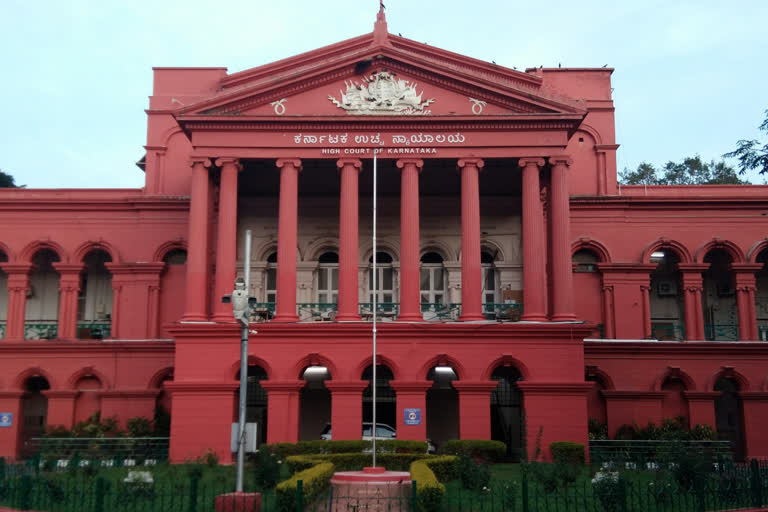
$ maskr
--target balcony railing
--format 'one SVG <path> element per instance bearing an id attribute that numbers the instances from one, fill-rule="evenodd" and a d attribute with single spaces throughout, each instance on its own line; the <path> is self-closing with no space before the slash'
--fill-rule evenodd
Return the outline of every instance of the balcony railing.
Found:
<path id="1" fill-rule="evenodd" d="M 334 321 L 337 311 L 337 303 L 297 303 L 297 312 L 300 321 L 305 321 L 309 320 L 314 321 Z"/>
<path id="2" fill-rule="evenodd" d="M 399 303 L 385 302 L 378 302 L 376 305 L 376 312 L 377 320 L 393 320 L 397 318 L 399 314 Z M 359 308 L 359 312 L 363 320 L 372 320 L 373 316 L 373 303 L 360 303 Z"/>
<path id="3" fill-rule="evenodd" d="M 652 338 L 662 341 L 681 341 L 685 340 L 685 329 L 683 325 L 679 324 L 664 322 L 652 322 L 651 327 L 651 332 Z"/>
<path id="4" fill-rule="evenodd" d="M 82 321 L 77 323 L 77 337 L 80 339 L 105 339 L 111 337 L 111 322 L 107 321 Z"/>
<path id="5" fill-rule="evenodd" d="M 57 338 L 58 320 L 45 321 L 39 320 L 37 321 L 29 321 L 25 322 L 24 331 L 24 339 L 29 340 L 49 340 Z"/>
<path id="6" fill-rule="evenodd" d="M 728 324 L 704 324 L 705 332 L 705 339 L 711 341 L 737 341 L 739 338 L 739 329 L 738 325 Z"/>
<path id="7" fill-rule="evenodd" d="M 519 303 L 483 303 L 483 313 L 488 320 L 507 321 L 518 321 L 521 319 L 523 312 L 523 305 Z"/>
<path id="8" fill-rule="evenodd" d="M 431 321 L 453 321 L 458 319 L 461 314 L 461 303 L 455 303 L 445 304 L 439 303 L 421 303 L 421 312 L 424 320 Z"/>

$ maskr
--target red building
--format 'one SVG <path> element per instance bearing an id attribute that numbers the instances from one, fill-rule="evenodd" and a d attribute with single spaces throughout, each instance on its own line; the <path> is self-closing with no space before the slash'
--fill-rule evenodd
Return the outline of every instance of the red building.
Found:
<path id="1" fill-rule="evenodd" d="M 98 410 L 121 421 L 136 416 L 152 417 L 156 404 L 171 409 L 171 457 L 178 462 L 213 450 L 227 461 L 239 376 L 239 330 L 222 299 L 243 269 L 243 232 L 252 229 L 251 292 L 259 300 L 250 345 L 248 415 L 268 442 L 317 439 L 328 423 L 334 439 L 357 439 L 371 412 L 372 156 L 378 160 L 378 387 L 379 421 L 394 426 L 400 439 L 502 439 L 515 454 L 526 431 L 531 447 L 540 431 L 543 446 L 560 439 L 586 443 L 588 417 L 605 422 L 612 433 L 623 423 L 645 423 L 683 414 L 691 423 L 715 425 L 741 455 L 768 456 L 768 231 L 768 186 L 618 187 L 610 69 L 534 68 L 521 73 L 388 34 L 382 12 L 372 33 L 232 75 L 223 68 L 156 68 L 148 118 L 144 188 L 119 190 L 0 190 L 3 225 L 0 235 L 0 413 L 12 415 L 0 428 L 0 455 L 14 456 L 47 425 L 70 426 Z M 405 424 L 405 408 L 421 410 L 418 425 Z"/>

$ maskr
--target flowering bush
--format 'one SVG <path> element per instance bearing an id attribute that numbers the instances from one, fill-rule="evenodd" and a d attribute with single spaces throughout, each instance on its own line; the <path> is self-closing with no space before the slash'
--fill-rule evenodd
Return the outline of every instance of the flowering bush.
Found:
<path id="1" fill-rule="evenodd" d="M 147 471 L 131 470 L 123 481 L 123 488 L 127 496 L 135 498 L 140 497 L 147 497 L 153 495 L 153 488 L 154 480 L 151 472 Z"/>
<path id="2" fill-rule="evenodd" d="M 626 499 L 626 482 L 619 472 L 606 472 L 600 471 L 594 474 L 592 481 L 593 491 L 601 503 L 605 512 L 617 512 L 623 510 Z"/>

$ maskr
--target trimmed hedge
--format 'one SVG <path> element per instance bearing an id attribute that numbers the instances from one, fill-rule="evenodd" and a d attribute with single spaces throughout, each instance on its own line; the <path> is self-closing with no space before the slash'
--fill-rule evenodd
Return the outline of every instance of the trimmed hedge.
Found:
<path id="1" fill-rule="evenodd" d="M 302 479 L 304 502 L 306 504 L 310 503 L 327 488 L 333 475 L 336 470 L 333 463 L 325 461 L 304 470 L 296 473 L 289 479 L 282 482 L 277 485 L 275 490 L 279 510 L 284 511 L 292 511 L 296 510 L 296 498 L 297 482 Z"/>
<path id="2" fill-rule="evenodd" d="M 549 445 L 553 460 L 555 463 L 559 463 L 575 465 L 585 465 L 585 446 L 580 443 L 562 441 L 554 442 Z"/>
<path id="3" fill-rule="evenodd" d="M 371 465 L 371 454 L 353 453 L 340 453 L 336 454 L 315 454 L 292 456 L 288 456 L 285 460 L 292 472 L 303 470 L 321 461 L 328 461 L 333 462 L 338 471 L 347 471 L 358 470 Z M 424 454 L 385 454 L 377 454 L 377 464 L 384 466 L 388 469 L 399 471 L 407 471 L 410 465 L 417 460 L 424 460 L 441 459 L 442 457 Z"/>
<path id="4" fill-rule="evenodd" d="M 294 455 L 317 454 L 357 453 L 370 452 L 372 447 L 371 441 L 357 440 L 341 440 L 335 441 L 313 440 L 311 441 L 301 441 L 297 443 L 278 443 L 266 445 L 265 448 L 283 459 L 288 456 Z M 382 440 L 377 442 L 377 453 L 406 453 L 423 454 L 427 452 L 428 446 L 426 442 L 403 440 Z"/>
<path id="5" fill-rule="evenodd" d="M 501 460 L 506 453 L 506 446 L 502 441 L 480 440 L 449 440 L 443 446 L 443 452 L 448 455 L 467 456 L 476 460 L 478 459 L 484 462 L 495 462 Z"/>
<path id="6" fill-rule="evenodd" d="M 410 466 L 409 470 L 411 475 L 411 479 L 417 481 L 417 492 L 421 510 L 428 512 L 436 512 L 441 510 L 442 500 L 445 494 L 446 490 L 445 486 L 439 482 L 435 474 L 429 465 L 427 460 L 419 460 L 413 462 Z"/>

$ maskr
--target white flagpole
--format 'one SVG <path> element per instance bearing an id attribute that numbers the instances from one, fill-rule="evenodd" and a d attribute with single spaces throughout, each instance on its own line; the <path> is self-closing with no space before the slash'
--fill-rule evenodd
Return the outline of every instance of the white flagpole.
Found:
<path id="1" fill-rule="evenodd" d="M 374 148 L 373 161 L 373 212 L 372 245 L 373 249 L 372 266 L 373 273 L 372 286 L 373 290 L 372 305 L 372 339 L 373 343 L 372 366 L 373 367 L 372 378 L 372 439 L 373 467 L 376 467 L 376 438 L 377 416 L 377 385 L 376 377 L 377 373 L 376 369 L 377 363 L 376 355 L 377 329 L 377 245 L 376 235 L 377 197 L 377 163 L 376 148 Z"/>

